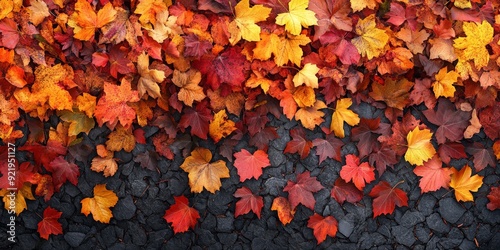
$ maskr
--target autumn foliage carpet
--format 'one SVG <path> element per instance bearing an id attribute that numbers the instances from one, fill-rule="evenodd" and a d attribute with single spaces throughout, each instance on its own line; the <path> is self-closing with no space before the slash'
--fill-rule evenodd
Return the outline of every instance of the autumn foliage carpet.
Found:
<path id="1" fill-rule="evenodd" d="M 99 0 L 0 0 L 0 191 L 5 209 L 0 210 L 0 248 L 25 249 L 468 249 L 498 249 L 500 245 L 500 99 L 500 23 L 499 2 L 490 0 L 418 1 L 340 0 L 178 0 Z M 15 244 L 10 241 L 10 222 L 15 221 Z M 15 207 L 9 207 L 11 196 L 15 196 Z"/>

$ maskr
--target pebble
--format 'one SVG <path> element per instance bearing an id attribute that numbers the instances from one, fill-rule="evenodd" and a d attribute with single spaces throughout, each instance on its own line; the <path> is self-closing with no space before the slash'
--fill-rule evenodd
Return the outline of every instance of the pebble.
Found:
<path id="1" fill-rule="evenodd" d="M 125 198 L 119 199 L 117 203 L 113 209 L 113 214 L 115 219 L 120 220 L 127 220 L 131 219 L 134 215 L 136 211 L 136 207 L 131 196 L 127 195 Z"/>
<path id="2" fill-rule="evenodd" d="M 442 218 L 443 218 L 450 223 L 456 223 L 460 218 L 466 211 L 455 199 L 450 197 L 451 198 L 445 198 L 440 200 L 439 203 L 439 212 Z"/>
<path id="3" fill-rule="evenodd" d="M 75 248 L 81 245 L 86 236 L 84 233 L 76 232 L 68 232 L 64 233 L 64 238 L 66 241 L 70 246 Z"/>

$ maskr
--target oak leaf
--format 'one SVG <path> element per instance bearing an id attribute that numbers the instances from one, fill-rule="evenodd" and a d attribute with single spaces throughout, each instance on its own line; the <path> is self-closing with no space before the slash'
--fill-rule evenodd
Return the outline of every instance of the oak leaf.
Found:
<path id="1" fill-rule="evenodd" d="M 270 162 L 267 153 L 262 150 L 257 150 L 252 154 L 248 151 L 246 149 L 242 149 L 240 152 L 234 153 L 235 160 L 234 163 L 235 168 L 238 170 L 238 174 L 240 177 L 240 181 L 242 182 L 253 177 L 253 178 L 258 179 L 262 174 L 262 168 L 270 166 Z"/>
<path id="2" fill-rule="evenodd" d="M 348 98 L 337 99 L 335 111 L 332 116 L 332 121 L 330 126 L 330 130 L 333 131 L 336 136 L 340 138 L 345 138 L 344 126 L 344 122 L 352 126 L 357 125 L 360 121 L 358 114 L 348 109 L 352 104 L 352 99 Z"/>
<path id="3" fill-rule="evenodd" d="M 283 191 L 288 192 L 289 195 L 288 200 L 290 201 L 291 207 L 294 211 L 299 204 L 302 204 L 313 211 L 316 201 L 313 195 L 313 193 L 323 189 L 323 187 L 319 181 L 317 181 L 316 177 L 311 177 L 309 171 L 307 171 L 297 175 L 296 182 L 288 181 Z"/>
<path id="4" fill-rule="evenodd" d="M 85 41 L 90 41 L 94 36 L 97 29 L 101 28 L 107 24 L 111 22 L 116 18 L 117 12 L 114 8 L 112 4 L 109 2 L 102 7 L 96 14 L 89 2 L 85 0 L 78 0 L 75 5 L 75 12 L 69 17 L 68 22 L 68 26 L 74 28 L 74 38 Z"/>
<path id="5" fill-rule="evenodd" d="M 302 27 L 307 28 L 312 25 L 317 25 L 317 19 L 314 12 L 310 10 L 306 10 L 309 4 L 309 0 L 291 0 L 288 4 L 288 12 L 278 14 L 276 18 L 276 24 L 281 25 L 285 25 L 285 30 L 289 32 L 293 35 L 299 35 L 302 29 Z"/>
<path id="6" fill-rule="evenodd" d="M 500 188 L 498 187 L 491 187 L 489 194 L 487 196 L 489 203 L 486 205 L 488 209 L 492 211 L 500 208 Z"/>
<path id="7" fill-rule="evenodd" d="M 291 205 L 287 198 L 281 197 L 276 197 L 273 201 L 271 208 L 272 211 L 277 211 L 279 220 L 280 220 L 283 225 L 285 225 L 289 223 L 293 220 L 296 210 L 291 208 Z"/>
<path id="8" fill-rule="evenodd" d="M 392 214 L 396 206 L 401 207 L 408 206 L 408 198 L 406 193 L 402 190 L 396 187 L 398 184 L 395 186 L 391 186 L 387 181 L 381 181 L 373 187 L 369 194 L 369 196 L 373 198 L 373 218 L 385 214 Z"/>
<path id="9" fill-rule="evenodd" d="M 338 203 L 342 205 L 345 201 L 352 203 L 356 203 L 360 201 L 363 197 L 363 192 L 358 189 L 352 182 L 347 183 L 341 178 L 337 178 L 331 191 L 331 197 L 333 197 Z"/>
<path id="10" fill-rule="evenodd" d="M 385 46 L 389 40 L 389 37 L 384 30 L 376 28 L 375 15 L 373 14 L 363 19 L 358 21 L 357 25 L 355 30 L 358 37 L 351 39 L 352 44 L 356 47 L 362 56 L 366 56 L 370 60 L 375 57 L 379 56 L 382 53 Z"/>
<path id="11" fill-rule="evenodd" d="M 234 121 L 228 119 L 225 109 L 218 111 L 214 116 L 214 119 L 210 122 L 209 127 L 209 134 L 216 144 L 219 141 L 223 138 L 227 136 L 237 129 L 235 126 L 235 122 L 232 122 Z"/>
<path id="12" fill-rule="evenodd" d="M 186 172 L 188 172 L 189 184 L 191 188 L 191 192 L 196 193 L 201 193 L 204 188 L 213 193 L 221 188 L 221 178 L 229 178 L 229 170 L 227 167 L 225 162 L 221 160 L 211 163 L 210 162 L 212 158 L 212 154 L 209 149 L 201 148 L 197 148 L 192 151 L 190 156 L 186 158 L 180 167 L 182 169 Z"/>
<path id="13" fill-rule="evenodd" d="M 249 0 L 243 0 L 238 3 L 235 7 L 235 17 L 234 21 L 233 21 L 238 28 L 237 31 L 232 34 L 230 39 L 232 45 L 236 44 L 241 38 L 247 41 L 260 41 L 261 28 L 255 23 L 265 21 L 268 17 L 271 11 L 271 8 L 265 7 L 262 5 L 255 5 L 252 7 L 249 6 Z M 228 25 L 231 26 L 231 24 Z"/>
<path id="14" fill-rule="evenodd" d="M 426 162 L 422 165 L 417 166 L 413 171 L 416 175 L 422 177 L 419 181 L 419 186 L 421 189 L 421 193 L 424 193 L 438 190 L 442 187 L 448 189 L 451 178 L 450 176 L 452 173 L 450 168 L 446 168 L 442 167 L 442 161 L 436 154 L 432 159 Z"/>
<path id="15" fill-rule="evenodd" d="M 475 201 L 471 192 L 477 192 L 483 184 L 483 177 L 478 175 L 472 175 L 472 169 L 466 164 L 459 172 L 456 168 L 451 168 L 452 174 L 450 183 L 450 187 L 454 189 L 455 193 L 455 197 L 457 201 Z"/>
<path id="16" fill-rule="evenodd" d="M 178 99 L 188 106 L 192 107 L 193 101 L 199 101 L 203 100 L 206 96 L 203 91 L 202 87 L 198 85 L 202 79 L 201 74 L 198 70 L 191 69 L 186 72 L 181 72 L 177 70 L 174 70 L 172 81 L 176 86 L 180 88 L 178 95 Z"/>
<path id="17" fill-rule="evenodd" d="M 466 60 L 473 60 L 475 65 L 477 69 L 480 69 L 488 64 L 490 57 L 489 53 L 486 47 L 493 39 L 494 30 L 492 26 L 484 19 L 481 24 L 477 24 L 474 22 L 464 22 L 462 27 L 466 36 L 467 37 L 461 37 L 454 39 L 454 44 L 453 46 L 457 49 L 462 50 L 463 56 Z"/>
<path id="18" fill-rule="evenodd" d="M 234 192 L 234 197 L 241 199 L 236 202 L 235 214 L 233 215 L 236 217 L 249 213 L 251 211 L 256 214 L 259 220 L 261 216 L 261 212 L 263 205 L 263 199 L 261 196 L 253 194 L 249 188 L 245 187 L 241 187 Z"/>
<path id="19" fill-rule="evenodd" d="M 431 159 L 436 153 L 436 151 L 430 140 L 431 140 L 432 136 L 432 132 L 428 129 L 421 129 L 417 126 L 411 131 L 407 135 L 407 142 L 408 148 L 405 154 L 405 160 L 411 164 L 418 165 L 422 165 L 424 161 Z"/>
<path id="20" fill-rule="evenodd" d="M 48 206 L 44 211 L 43 214 L 43 219 L 37 225 L 37 230 L 40 235 L 40 237 L 46 240 L 48 240 L 50 235 L 58 235 L 63 233 L 61 224 L 58 220 L 62 214 L 62 212 L 60 212 Z"/>
<path id="21" fill-rule="evenodd" d="M 189 230 L 189 228 L 194 229 L 198 219 L 200 218 L 199 212 L 194 208 L 189 206 L 189 202 L 187 198 L 183 196 L 178 196 L 174 197 L 174 203 L 169 209 L 165 211 L 165 215 L 163 217 L 168 223 L 172 223 L 172 227 L 175 234 L 185 232 Z"/>
<path id="22" fill-rule="evenodd" d="M 371 182 L 371 181 L 375 180 L 375 167 L 370 166 L 368 162 L 359 163 L 360 159 L 355 155 L 349 153 L 346 157 L 346 165 L 342 166 L 340 173 L 340 177 L 347 182 L 352 181 L 359 190 L 363 190 L 366 184 Z"/>
<path id="23" fill-rule="evenodd" d="M 94 196 L 91 198 L 88 197 L 81 200 L 82 207 L 81 212 L 87 216 L 91 213 L 95 221 L 99 221 L 107 224 L 113 216 L 112 212 L 109 207 L 114 207 L 118 201 L 118 197 L 113 191 L 106 188 L 106 184 L 97 184 L 94 188 Z"/>
<path id="24" fill-rule="evenodd" d="M 338 223 L 336 219 L 332 216 L 330 216 L 324 217 L 316 213 L 313 214 L 313 215 L 309 217 L 307 226 L 312 229 L 318 245 L 322 243 L 326 238 L 327 236 L 334 237 L 335 237 L 336 234 L 338 229 Z"/>

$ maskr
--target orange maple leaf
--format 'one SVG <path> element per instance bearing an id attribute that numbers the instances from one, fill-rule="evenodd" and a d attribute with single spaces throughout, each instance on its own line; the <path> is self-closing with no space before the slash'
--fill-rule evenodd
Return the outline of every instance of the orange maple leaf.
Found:
<path id="1" fill-rule="evenodd" d="M 116 18 L 117 12 L 113 7 L 110 1 L 101 9 L 96 13 L 93 9 L 89 2 L 85 0 L 78 0 L 75 6 L 75 12 L 69 17 L 68 24 L 70 27 L 74 28 L 74 38 L 85 41 L 90 41 L 94 36 L 96 29 L 101 28 L 105 25 L 111 22 Z"/>
<path id="2" fill-rule="evenodd" d="M 212 154 L 209 149 L 201 148 L 197 148 L 192 151 L 190 156 L 186 158 L 180 168 L 189 173 L 188 176 L 189 180 L 189 184 L 191 188 L 191 192 L 197 193 L 201 193 L 204 188 L 213 193 L 221 188 L 221 178 L 229 178 L 229 170 L 227 167 L 225 162 L 221 160 L 211 163 L 210 162 L 212 158 Z"/>
<path id="3" fill-rule="evenodd" d="M 87 216 L 92 213 L 94 220 L 99 221 L 103 223 L 108 223 L 113 216 L 110 207 L 114 207 L 118 201 L 118 197 L 112 190 L 108 190 L 105 184 L 99 184 L 94 187 L 94 197 L 90 198 L 84 198 L 81 202 L 82 205 L 81 212 Z"/>

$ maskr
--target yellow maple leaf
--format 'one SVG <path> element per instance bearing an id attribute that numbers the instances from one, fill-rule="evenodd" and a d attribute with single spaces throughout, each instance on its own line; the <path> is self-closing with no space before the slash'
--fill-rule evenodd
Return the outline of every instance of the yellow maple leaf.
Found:
<path id="1" fill-rule="evenodd" d="M 69 17 L 68 21 L 68 25 L 74 29 L 74 38 L 85 41 L 90 41 L 94 36 L 96 29 L 101 28 L 105 25 L 111 22 L 116 18 L 117 12 L 114 8 L 112 4 L 109 2 L 101 9 L 96 13 L 90 4 L 87 0 L 78 0 L 75 6 L 75 12 Z"/>
<path id="2" fill-rule="evenodd" d="M 62 120 L 69 123 L 68 134 L 68 136 L 76 136 L 80 133 L 83 132 L 87 134 L 89 133 L 92 128 L 94 128 L 95 124 L 95 120 L 94 119 L 89 117 L 83 113 L 81 112 L 75 112 L 64 110 L 62 111 L 58 111 L 57 113 L 59 117 L 60 115 L 61 120 Z"/>
<path id="3" fill-rule="evenodd" d="M 105 157 L 97 156 L 92 159 L 91 167 L 91 171 L 92 170 L 96 172 L 103 172 L 104 176 L 106 177 L 113 176 L 116 172 L 118 168 L 118 164 L 117 163 L 113 157 L 113 154 L 109 154 Z"/>
<path id="4" fill-rule="evenodd" d="M 142 25 L 148 27 L 146 26 L 149 22 L 150 23 L 154 25 L 156 24 L 156 14 L 164 11 L 167 10 L 167 6 L 163 0 L 140 0 L 136 7 L 135 11 L 133 12 L 136 14 L 140 14 L 139 20 Z"/>
<path id="5" fill-rule="evenodd" d="M 18 105 L 14 98 L 6 99 L 4 94 L 0 92 L 0 111 L 1 109 L 0 116 L 0 123 L 2 123 L 6 125 L 9 125 L 19 118 L 20 115 L 18 111 L 19 106 Z"/>
<path id="6" fill-rule="evenodd" d="M 297 106 L 302 108 L 305 107 L 309 107 L 313 106 L 316 101 L 316 96 L 314 90 L 314 89 L 308 86 L 298 86 L 293 92 L 293 98 L 297 104 Z"/>
<path id="7" fill-rule="evenodd" d="M 364 8 L 368 8 L 374 10 L 378 3 L 380 3 L 380 1 L 376 0 L 350 0 L 351 6 L 354 12 L 360 11 L 364 9 Z"/>
<path id="8" fill-rule="evenodd" d="M 316 75 L 319 71 L 319 68 L 314 64 L 308 63 L 304 65 L 304 67 L 293 77 L 294 86 L 297 87 L 303 84 L 310 87 L 314 88 L 318 88 L 318 79 Z"/>
<path id="9" fill-rule="evenodd" d="M 36 200 L 35 199 L 32 193 L 32 184 L 27 182 L 25 184 L 24 182 L 22 189 L 16 191 L 10 191 L 6 189 L 4 189 L 0 190 L 0 196 L 3 196 L 3 200 L 5 209 L 9 211 L 10 210 L 14 210 L 17 216 L 18 215 L 24 210 L 27 209 L 26 199 L 32 200 Z"/>
<path id="10" fill-rule="evenodd" d="M 407 138 L 408 148 L 405 154 L 405 160 L 412 164 L 422 166 L 424 162 L 432 158 L 436 153 L 436 151 L 430 140 L 431 140 L 432 136 L 432 132 L 428 129 L 420 129 L 418 126 L 408 133 Z"/>
<path id="11" fill-rule="evenodd" d="M 332 122 L 331 120 L 330 130 L 334 132 L 335 136 L 341 138 L 345 138 L 344 127 L 344 122 L 352 126 L 357 125 L 360 121 L 359 115 L 353 112 L 353 111 L 348 109 L 352 104 L 352 99 L 348 98 L 337 99 L 335 111 L 332 116 Z"/>
<path id="12" fill-rule="evenodd" d="M 494 30 L 492 26 L 485 20 L 481 24 L 477 24 L 474 22 L 463 22 L 463 29 L 466 37 L 461 37 L 454 39 L 454 47 L 459 50 L 463 50 L 463 57 L 467 60 L 473 60 L 475 65 L 477 69 L 480 69 L 488 64 L 490 56 L 488 51 L 486 47 L 493 39 Z"/>
<path id="13" fill-rule="evenodd" d="M 351 42 L 357 49 L 362 56 L 367 56 L 368 59 L 379 56 L 382 52 L 389 39 L 389 37 L 384 30 L 376 28 L 375 15 L 373 14 L 363 19 L 358 21 L 357 25 L 355 30 L 358 37 L 352 39 Z"/>
<path id="14" fill-rule="evenodd" d="M 288 12 L 278 14 L 276 18 L 276 24 L 281 25 L 285 25 L 285 30 L 289 32 L 293 35 L 299 35 L 302 29 L 302 26 L 306 28 L 312 25 L 317 25 L 317 19 L 314 12 L 310 10 L 306 10 L 309 4 L 309 0 L 291 0 L 288 5 L 289 5 Z"/>
<path id="15" fill-rule="evenodd" d="M 137 62 L 137 66 L 138 72 L 141 76 L 138 82 L 137 88 L 140 98 L 146 93 L 153 98 L 157 98 L 161 96 L 160 89 L 158 83 L 162 82 L 165 78 L 165 72 L 160 70 L 153 69 L 149 69 L 149 56 L 144 52 L 138 56 Z"/>
<path id="16" fill-rule="evenodd" d="M 271 11 L 271 8 L 265 7 L 262 5 L 255 5 L 250 8 L 249 5 L 249 0 L 244 0 L 235 5 L 235 15 L 236 17 L 232 23 L 237 26 L 238 29 L 233 29 L 233 33 L 231 33 L 231 44 L 234 45 L 242 38 L 247 41 L 259 41 L 260 37 L 261 27 L 255 24 L 261 21 L 265 21 L 268 17 Z"/>
<path id="17" fill-rule="evenodd" d="M 174 70 L 172 81 L 177 87 L 181 88 L 178 93 L 178 99 L 188 106 L 192 107 L 193 101 L 202 101 L 206 96 L 203 91 L 202 87 L 198 85 L 201 81 L 202 77 L 200 72 L 194 69 L 190 69 L 189 71 L 185 72 L 181 72 L 178 70 Z"/>
<path id="18" fill-rule="evenodd" d="M 192 151 L 190 156 L 185 159 L 180 168 L 187 172 L 188 172 L 189 184 L 192 192 L 197 193 L 201 193 L 205 187 L 210 193 L 215 193 L 215 191 L 219 190 L 222 184 L 220 178 L 229 178 L 229 170 L 226 165 L 224 161 L 220 160 L 210 163 L 212 158 L 212 154 L 209 149 L 201 148 L 197 148 Z"/>
<path id="19" fill-rule="evenodd" d="M 274 49 L 278 48 L 281 44 L 281 42 L 279 36 L 273 33 L 269 34 L 270 33 L 262 31 L 261 36 L 261 40 L 257 42 L 255 47 L 253 50 L 254 55 L 253 56 L 254 59 L 265 60 L 269 60 L 274 52 Z"/>
<path id="20" fill-rule="evenodd" d="M 312 107 L 303 107 L 298 110 L 295 114 L 295 118 L 298 122 L 299 120 L 305 128 L 312 130 L 317 126 L 318 126 L 324 121 L 323 117 L 325 113 L 319 110 L 322 109 L 327 108 L 326 104 L 322 101 L 320 100 L 316 100 L 316 101 Z"/>
<path id="21" fill-rule="evenodd" d="M 455 197 L 457 201 L 475 201 L 471 192 L 477 192 L 480 187 L 482 186 L 483 182 L 483 177 L 478 175 L 472 175 L 472 169 L 466 164 L 459 172 L 456 168 L 451 168 L 452 172 L 450 187 L 454 189 L 455 193 Z"/>
<path id="22" fill-rule="evenodd" d="M 235 130 L 236 130 L 235 123 L 231 120 L 228 119 L 225 108 L 221 110 L 215 114 L 213 120 L 210 122 L 209 127 L 209 134 L 214 141 L 216 143 L 220 141 L 220 140 L 230 134 Z"/>
<path id="23" fill-rule="evenodd" d="M 447 67 L 443 67 L 435 76 L 436 81 L 432 84 L 434 94 L 437 99 L 441 96 L 446 97 L 453 97 L 455 92 L 455 88 L 453 84 L 457 83 L 457 79 L 459 76 L 458 72 L 453 71 L 447 72 Z"/>
<path id="24" fill-rule="evenodd" d="M 270 87 L 273 83 L 273 81 L 265 77 L 264 76 L 261 72 L 257 71 L 253 71 L 253 72 L 248 80 L 245 82 L 245 86 L 249 88 L 256 88 L 260 86 L 260 87 L 264 92 L 266 95 L 269 90 Z"/>
<path id="25" fill-rule="evenodd" d="M 169 16 L 168 10 L 164 10 L 156 14 L 156 21 L 153 30 L 147 26 L 144 28 L 148 31 L 148 35 L 154 40 L 161 44 L 165 39 L 170 38 L 177 35 L 183 34 L 182 28 L 176 23 L 178 17 L 174 16 Z"/>
<path id="26" fill-rule="evenodd" d="M 36 0 L 31 0 L 30 3 L 31 6 L 27 8 L 30 15 L 30 20 L 35 26 L 41 23 L 44 19 L 50 15 L 49 10 L 46 3 L 44 1 Z"/>
<path id="27" fill-rule="evenodd" d="M 131 128 L 127 129 L 126 130 L 123 126 L 119 125 L 114 131 L 110 133 L 108 137 L 108 141 L 106 141 L 106 148 L 111 151 L 119 151 L 123 149 L 127 152 L 131 152 L 135 147 L 136 143 L 135 138 L 131 130 Z"/>
<path id="28" fill-rule="evenodd" d="M 282 66 L 290 61 L 297 66 L 301 65 L 302 56 L 304 51 L 299 47 L 306 45 L 312 41 L 306 35 L 302 34 L 297 36 L 292 35 L 288 35 L 285 37 L 279 37 L 280 42 L 271 44 L 275 46 L 272 48 L 274 56 L 274 60 L 277 66 Z"/>
<path id="29" fill-rule="evenodd" d="M 7 17 L 12 17 L 13 15 L 14 5 L 14 1 L 12 0 L 0 0 L 0 20 Z"/>
<path id="30" fill-rule="evenodd" d="M 118 201 L 118 197 L 113 191 L 106 188 L 106 184 L 99 184 L 94 187 L 94 198 L 84 198 L 81 202 L 82 205 L 81 212 L 87 216 L 91 213 L 95 221 L 99 221 L 103 223 L 108 223 L 113 216 L 110 207 L 114 207 Z"/>
<path id="31" fill-rule="evenodd" d="M 89 118 L 93 118 L 95 109 L 96 107 L 96 102 L 97 98 L 96 97 L 84 92 L 76 98 L 76 100 L 75 104 L 80 111 L 85 113 Z"/>
<path id="32" fill-rule="evenodd" d="M 472 7 L 472 5 L 470 1 L 471 0 L 455 0 L 454 3 L 455 6 L 462 9 L 467 9 Z"/>

